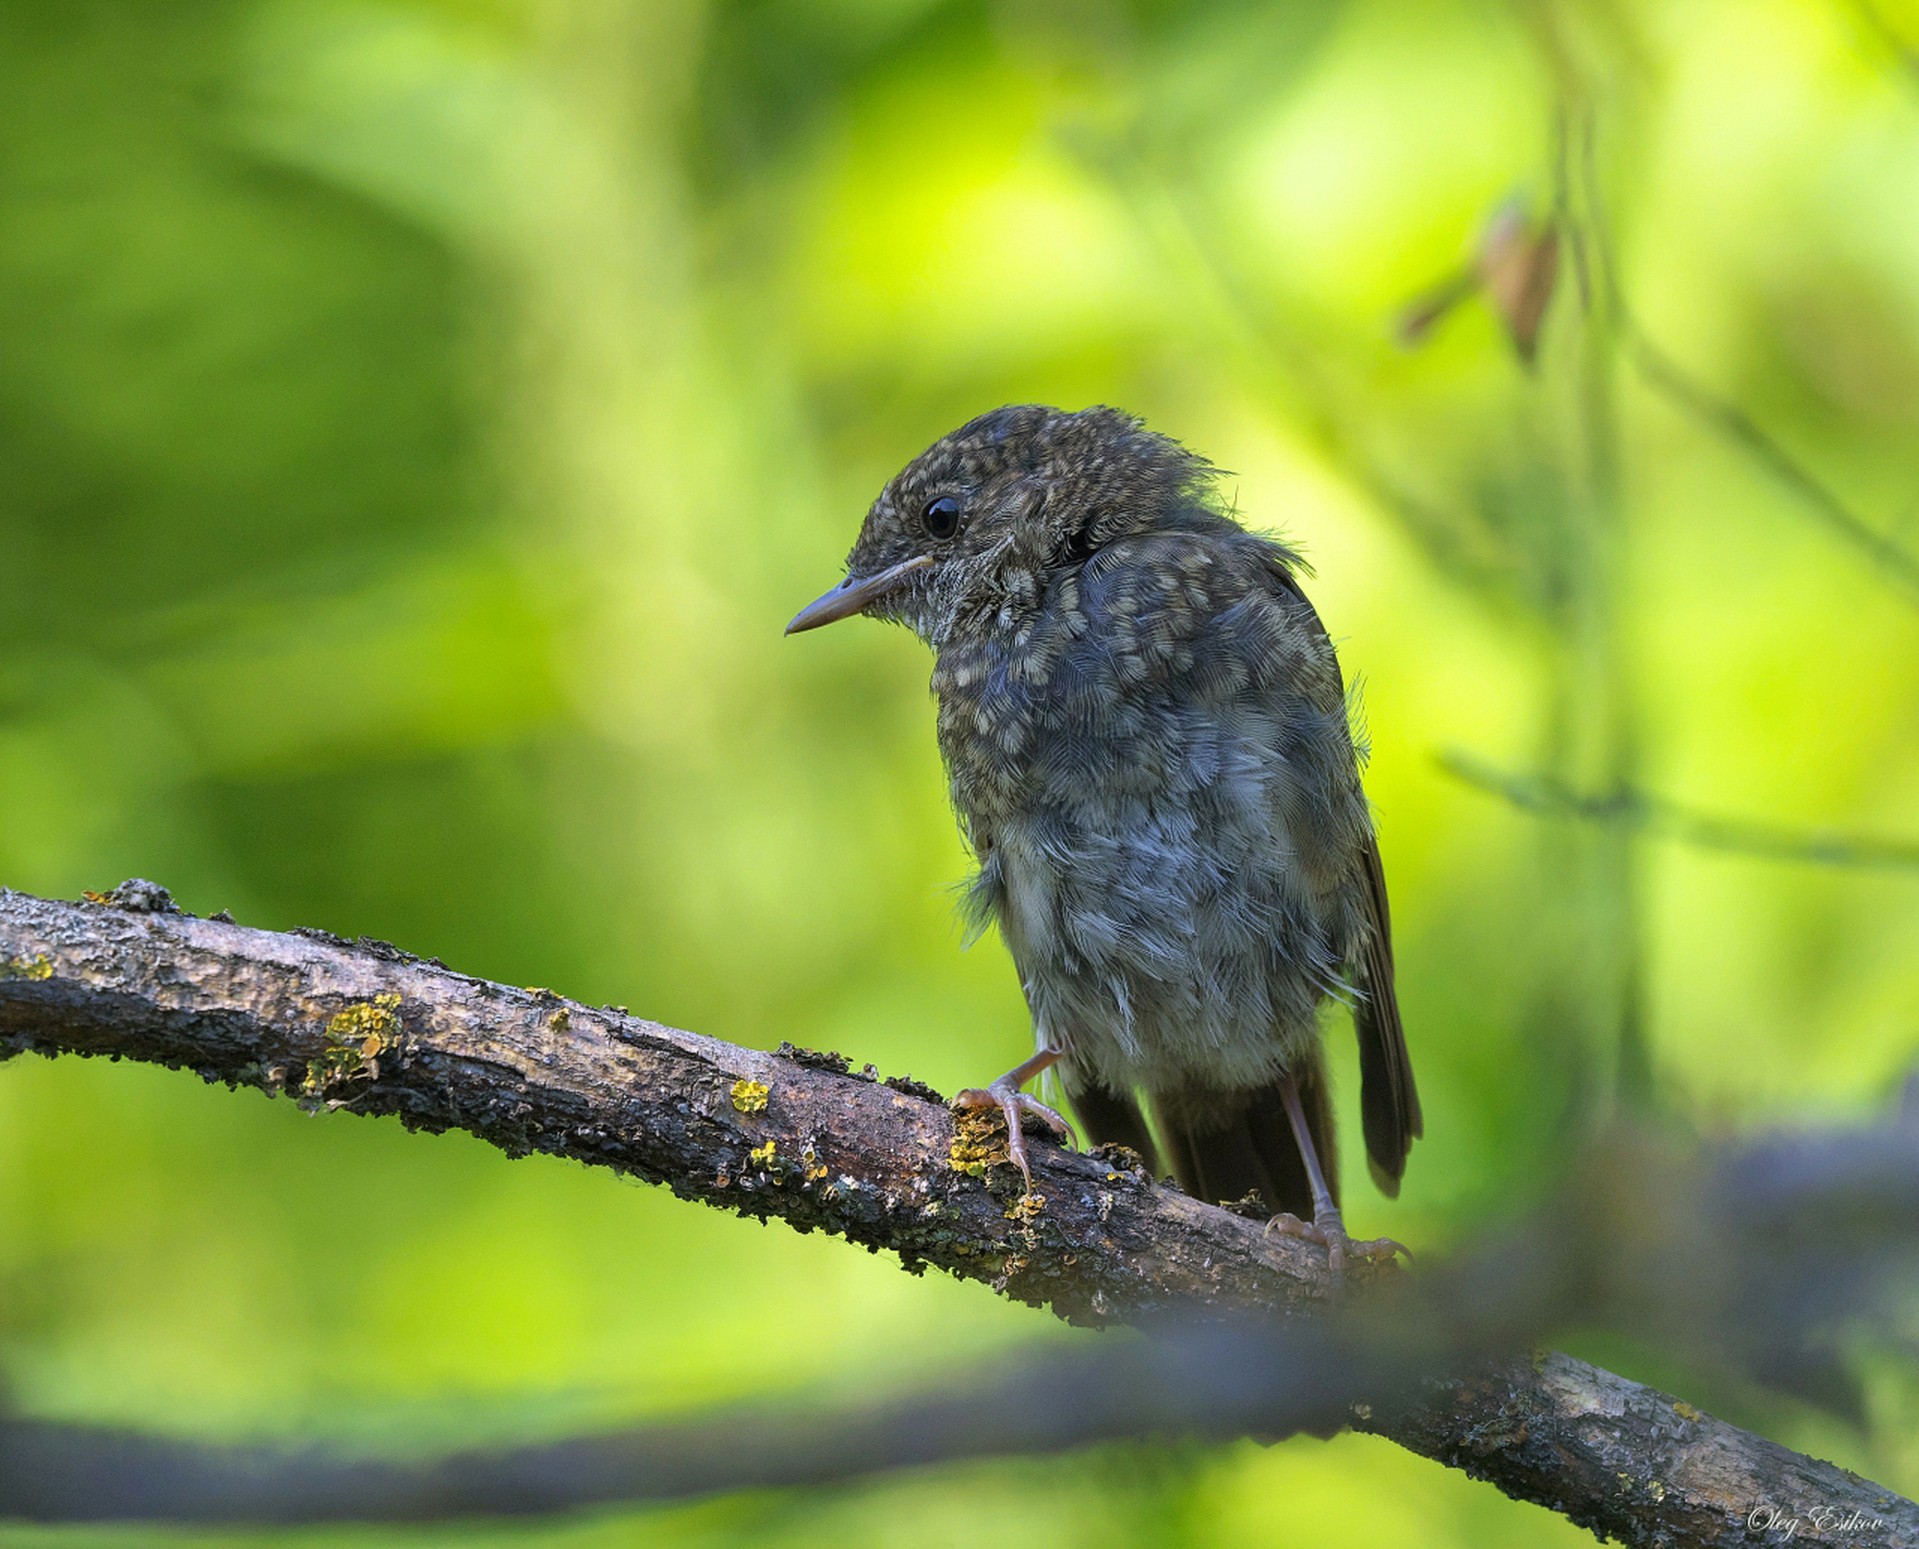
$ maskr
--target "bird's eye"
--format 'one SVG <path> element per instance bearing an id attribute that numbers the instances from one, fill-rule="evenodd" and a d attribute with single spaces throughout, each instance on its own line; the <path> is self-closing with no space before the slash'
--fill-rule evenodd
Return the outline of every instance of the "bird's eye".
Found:
<path id="1" fill-rule="evenodd" d="M 961 508 L 959 502 L 951 496 L 942 496 L 930 502 L 926 507 L 923 514 L 924 525 L 929 535 L 938 540 L 950 539 L 957 533 L 960 523 Z"/>

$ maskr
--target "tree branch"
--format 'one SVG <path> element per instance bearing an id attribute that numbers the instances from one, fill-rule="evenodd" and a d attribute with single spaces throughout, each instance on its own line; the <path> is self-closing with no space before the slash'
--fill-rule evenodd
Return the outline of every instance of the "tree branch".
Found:
<path id="1" fill-rule="evenodd" d="M 711 1426 L 659 1427 L 562 1444 L 413 1463 L 213 1447 L 21 1418 L 0 1423 L 0 1513 L 50 1520 L 274 1521 L 423 1520 L 482 1513 L 543 1512 L 756 1485 L 808 1482 L 952 1456 L 1047 1448 L 1177 1426 L 1219 1434 L 1256 1416 L 1277 1432 L 1338 1422 L 1357 1396 L 1359 1425 L 1630 1544 L 1778 1542 L 1764 1511 L 1799 1517 L 1798 1543 L 1919 1542 L 1919 1508 L 1855 1476 L 1718 1421 L 1655 1391 L 1562 1355 L 1484 1363 L 1486 1340 L 1523 1344 L 1526 1302 L 1486 1322 L 1498 1283 L 1430 1271 L 1378 1287 L 1378 1301 L 1416 1329 L 1438 1296 L 1481 1308 L 1477 1339 L 1442 1363 L 1475 1360 L 1468 1377 L 1437 1377 L 1433 1346 L 1360 1340 L 1357 1307 L 1283 1323 L 1257 1346 L 1191 1345 L 1233 1333 L 1190 1324 L 1307 1305 L 1325 1296 L 1323 1255 L 1254 1222 L 1151 1183 L 1115 1155 L 1036 1150 L 1036 1204 L 1023 1202 L 994 1121 L 959 1121 L 918 1083 L 849 1072 L 835 1056 L 762 1054 L 549 994 L 476 980 L 378 943 L 262 932 L 174 913 L 162 889 L 130 884 L 108 899 L 67 905 L 0 890 L 0 1052 L 107 1054 L 194 1070 L 204 1078 L 437 1130 L 461 1127 L 510 1152 L 560 1154 L 670 1186 L 680 1196 L 897 1251 L 909 1270 L 932 1264 L 1083 1324 L 1183 1321 L 1181 1334 L 1064 1355 L 1067 1403 L 1004 1380 L 915 1406 L 832 1416 L 825 1432 L 762 1416 L 720 1417 L 729 1445 L 702 1446 Z M 1237 1373 L 1238 1405 L 1201 1404 L 1179 1372 Z"/>

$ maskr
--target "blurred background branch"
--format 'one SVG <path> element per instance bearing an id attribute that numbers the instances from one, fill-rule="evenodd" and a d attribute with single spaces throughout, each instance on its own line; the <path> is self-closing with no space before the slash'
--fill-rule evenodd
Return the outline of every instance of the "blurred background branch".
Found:
<path id="1" fill-rule="evenodd" d="M 1858 552 L 1885 580 L 1919 603 L 1919 557 L 1866 522 L 1738 406 L 1715 394 L 1628 319 L 1627 326 L 1632 357 L 1640 373 L 1674 405 L 1742 451 L 1792 493 L 1841 541 Z"/>
<path id="2" fill-rule="evenodd" d="M 1801 830 L 1701 813 L 1634 789 L 1582 794 L 1547 778 L 1506 773 L 1468 753 L 1452 749 L 1439 755 L 1439 765 L 1457 778 L 1531 813 L 1638 829 L 1700 847 L 1776 860 L 1846 868 L 1902 871 L 1919 869 L 1919 842 L 1885 839 L 1816 830 Z"/>
<path id="3" fill-rule="evenodd" d="M 171 1440 L 132 1430 L 13 1418 L 0 1423 L 0 1514 L 37 1521 L 280 1525 L 538 1515 L 739 1490 L 830 1483 L 901 1467 L 1158 1437 L 1327 1434 L 1352 1421 L 1630 1544 L 1766 1541 L 1773 1511 L 1806 1518 L 1798 1542 L 1903 1544 L 1919 1536 L 1919 1505 L 1581 1361 L 1518 1354 L 1555 1329 L 1612 1328 L 1716 1371 L 1857 1407 L 1836 1334 L 1884 1328 L 1919 1280 L 1919 1078 L 1895 1117 L 1871 1130 L 1803 1134 L 1693 1155 L 1649 1133 L 1620 1131 L 1575 1160 L 1563 1189 L 1529 1214 L 1417 1274 L 1371 1277 L 1318 1315 L 1274 1320 L 1274 1302 L 1325 1288 L 1304 1247 L 1089 1158 L 1046 1156 L 1036 1197 L 1002 1198 L 970 1174 L 1013 1170 L 915 1090 L 851 1080 L 832 1056 L 773 1059 L 560 999 L 467 979 L 382 945 L 274 935 L 181 916 L 153 884 L 130 883 L 88 906 L 0 895 L 0 1047 L 185 1063 L 207 1079 L 293 1092 L 315 1106 L 400 1114 L 412 1128 L 465 1127 L 501 1146 L 570 1153 L 668 1184 L 676 1194 L 826 1229 L 977 1277 L 965 1261 L 1004 1257 L 995 1286 L 1077 1316 L 1143 1324 L 1148 1338 L 1004 1351 L 982 1370 L 889 1401 L 765 1409 L 415 1462 Z M 984 1160 L 955 1165 L 969 1142 Z"/>
<path id="4" fill-rule="evenodd" d="M 1849 0 L 1851 7 L 1870 33 L 1892 56 L 1912 80 L 1919 83 L 1919 49 L 1915 49 L 1890 23 L 1877 5 L 1870 0 Z"/>

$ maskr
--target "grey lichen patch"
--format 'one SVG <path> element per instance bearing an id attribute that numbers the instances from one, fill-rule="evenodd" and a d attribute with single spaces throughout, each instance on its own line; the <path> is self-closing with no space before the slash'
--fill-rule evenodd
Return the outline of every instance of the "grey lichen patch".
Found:
<path id="1" fill-rule="evenodd" d="M 886 1191 L 872 1183 L 843 1172 L 817 1190 L 818 1197 L 828 1205 L 836 1228 L 873 1249 L 881 1245 L 874 1235 L 877 1227 L 891 1219 L 890 1201 Z"/>
<path id="2" fill-rule="evenodd" d="M 789 1060 L 805 1067 L 835 1074 L 846 1075 L 851 1073 L 850 1061 L 836 1051 L 819 1051 L 796 1045 L 788 1041 L 782 1041 L 775 1051 L 777 1057 Z"/>
<path id="3" fill-rule="evenodd" d="M 309 1100 L 328 1099 L 351 1082 L 378 1080 L 380 1056 L 396 1050 L 404 1030 L 398 1012 L 402 1002 L 398 993 L 386 992 L 348 1006 L 330 1018 L 325 1029 L 326 1045 L 320 1056 L 308 1063 L 300 1088 L 302 1097 Z"/>
<path id="4" fill-rule="evenodd" d="M 145 879 L 133 878 L 122 882 L 106 896 L 106 904 L 128 912 L 159 914 L 176 914 L 181 912 L 166 887 Z"/>
<path id="5" fill-rule="evenodd" d="M 29 956 L 17 956 L 0 959 L 0 979 L 19 979 L 33 981 L 45 981 L 53 977 L 53 963 L 46 953 L 37 953 Z"/>
<path id="6" fill-rule="evenodd" d="M 1121 1175 L 1143 1184 L 1152 1182 L 1144 1158 L 1135 1150 L 1117 1142 L 1104 1142 L 1089 1148 L 1085 1154 L 1109 1168 L 1108 1181 L 1117 1181 Z"/>
<path id="7" fill-rule="evenodd" d="M 938 1091 L 926 1083 L 917 1080 L 909 1075 L 898 1075 L 884 1078 L 882 1084 L 895 1091 L 904 1095 L 925 1099 L 942 1105 L 946 1104 L 946 1098 Z"/>

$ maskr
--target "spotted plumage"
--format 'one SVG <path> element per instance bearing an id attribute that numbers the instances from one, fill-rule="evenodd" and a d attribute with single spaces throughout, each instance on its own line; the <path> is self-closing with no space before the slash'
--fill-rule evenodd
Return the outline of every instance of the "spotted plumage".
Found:
<path id="1" fill-rule="evenodd" d="M 939 740 L 957 816 L 979 862 L 968 905 L 977 924 L 996 921 L 1023 978 L 1043 1064 L 1053 1055 L 1085 1129 L 1153 1153 L 1142 1096 L 1181 1183 L 1205 1197 L 1231 1200 L 1257 1187 L 1276 1208 L 1301 1211 L 1317 1206 L 1280 1098 L 1290 1081 L 1318 1156 L 1332 1169 L 1332 1122 L 1320 1042 L 1320 1008 L 1328 998 L 1351 1002 L 1360 1039 L 1366 1141 L 1375 1178 L 1393 1193 L 1421 1121 L 1394 997 L 1384 888 L 1338 661 L 1328 636 L 1297 583 L 1298 555 L 1241 527 L 1221 510 L 1210 465 L 1122 412 L 1021 406 L 988 413 L 942 439 L 889 482 L 867 517 L 841 586 L 795 620 L 797 629 L 859 611 L 905 623 L 934 649 Z"/>

